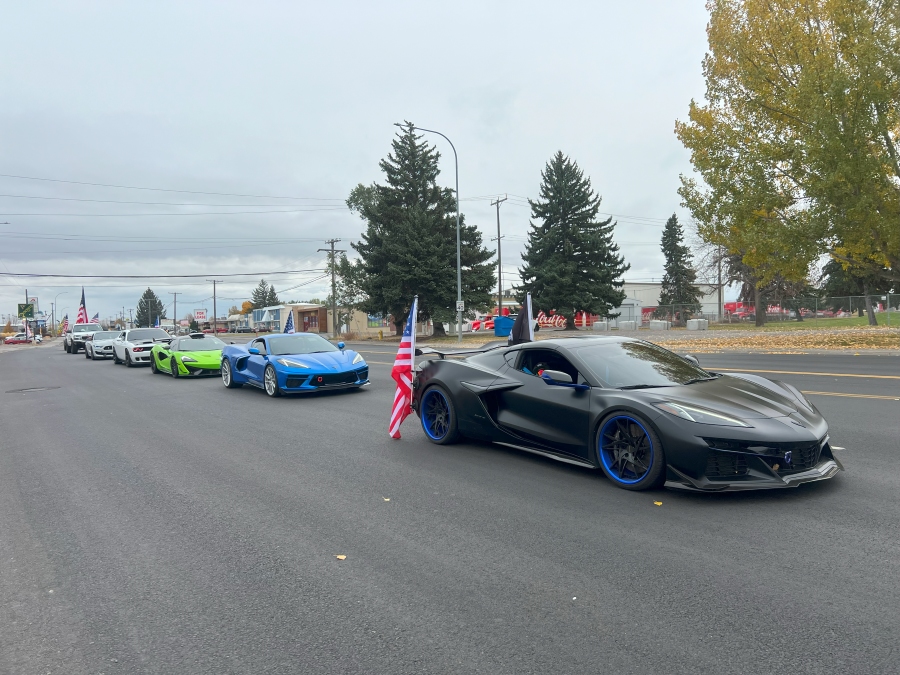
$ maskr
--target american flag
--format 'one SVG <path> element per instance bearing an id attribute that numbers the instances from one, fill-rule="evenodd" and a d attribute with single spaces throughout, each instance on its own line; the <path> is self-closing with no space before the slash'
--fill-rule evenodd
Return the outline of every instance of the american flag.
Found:
<path id="1" fill-rule="evenodd" d="M 413 301 L 391 374 L 397 385 L 389 425 L 389 435 L 398 440 L 401 436 L 399 429 L 405 418 L 411 413 L 412 387 L 415 346 L 415 325 L 417 310 L 417 295 Z"/>
<path id="2" fill-rule="evenodd" d="M 82 294 L 81 301 L 75 323 L 78 324 L 84 324 L 89 323 L 88 315 L 86 309 L 85 305 L 85 301 L 84 288 L 82 288 Z"/>
<path id="3" fill-rule="evenodd" d="M 60 333 L 65 333 L 67 330 L 69 325 L 68 318 L 68 314 L 67 316 L 66 314 L 61 323 L 59 330 Z"/>
<path id="4" fill-rule="evenodd" d="M 99 312 L 95 314 L 90 321 L 90 323 L 99 323 Z"/>

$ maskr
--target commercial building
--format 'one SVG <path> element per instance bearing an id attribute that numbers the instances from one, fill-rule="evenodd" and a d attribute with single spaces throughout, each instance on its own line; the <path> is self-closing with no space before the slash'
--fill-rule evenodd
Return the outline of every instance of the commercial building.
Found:
<path id="1" fill-rule="evenodd" d="M 289 314 L 293 314 L 294 332 L 302 332 L 325 333 L 327 329 L 327 316 L 325 307 L 321 305 L 304 303 L 284 304 L 252 310 L 252 325 L 253 329 L 275 332 L 283 332 Z"/>

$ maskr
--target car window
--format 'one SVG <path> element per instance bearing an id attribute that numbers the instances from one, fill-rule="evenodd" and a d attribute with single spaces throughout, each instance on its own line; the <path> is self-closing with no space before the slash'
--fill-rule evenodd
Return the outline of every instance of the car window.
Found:
<path id="1" fill-rule="evenodd" d="M 566 373 L 571 376 L 574 383 L 579 381 L 577 369 L 563 356 L 554 350 L 544 349 L 524 349 L 518 362 L 517 369 L 528 374 L 539 377 L 542 370 L 556 370 Z"/>
<path id="2" fill-rule="evenodd" d="M 249 346 L 259 349 L 260 355 L 266 355 L 267 353 L 265 344 L 265 340 L 259 339 L 255 341 Z"/>
<path id="3" fill-rule="evenodd" d="M 117 339 L 121 339 L 124 340 L 126 335 L 125 332 L 123 332 L 119 334 Z"/>

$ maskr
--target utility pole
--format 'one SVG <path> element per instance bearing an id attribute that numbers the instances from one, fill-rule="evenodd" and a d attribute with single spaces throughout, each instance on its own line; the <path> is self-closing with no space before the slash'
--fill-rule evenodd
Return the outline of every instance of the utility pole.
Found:
<path id="1" fill-rule="evenodd" d="M 173 330 L 176 337 L 178 333 L 177 305 L 177 295 L 181 293 L 178 292 L 168 292 L 174 296 L 173 305 Z"/>
<path id="2" fill-rule="evenodd" d="M 724 318 L 723 292 L 722 279 L 722 263 L 723 249 L 720 245 L 719 249 L 718 262 L 718 309 L 717 313 L 719 322 L 723 322 Z"/>
<path id="3" fill-rule="evenodd" d="M 206 280 L 213 284 L 213 301 L 214 305 L 213 318 L 213 335 L 217 335 L 217 324 L 216 301 L 216 284 L 224 282 L 221 280 Z"/>
<path id="4" fill-rule="evenodd" d="M 335 243 L 340 242 L 342 239 L 330 239 L 325 242 L 330 245 L 330 249 L 318 249 L 317 252 L 325 251 L 329 253 L 329 257 L 331 269 L 332 305 L 332 317 L 333 329 L 332 334 L 333 338 L 337 338 L 338 334 L 338 318 L 336 310 L 336 261 L 335 256 L 336 252 L 346 252 L 346 250 L 335 249 Z"/>
<path id="5" fill-rule="evenodd" d="M 129 308 L 128 313 L 129 311 L 129 326 L 133 325 L 133 316 L 132 311 L 133 313 L 133 308 Z"/>
<path id="6" fill-rule="evenodd" d="M 492 206 L 496 206 L 497 214 L 497 238 L 498 278 L 498 309 L 497 316 L 502 317 L 502 295 L 503 291 L 502 284 L 502 268 L 501 245 L 500 220 L 499 211 L 500 205 L 509 198 L 505 195 L 503 199 L 499 198 L 495 201 L 490 202 Z"/>

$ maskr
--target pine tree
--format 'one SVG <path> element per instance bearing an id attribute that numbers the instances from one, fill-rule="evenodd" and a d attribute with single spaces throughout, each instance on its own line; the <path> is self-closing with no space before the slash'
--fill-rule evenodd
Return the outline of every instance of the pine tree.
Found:
<path id="1" fill-rule="evenodd" d="M 702 294 L 700 289 L 694 285 L 697 276 L 692 264 L 692 257 L 689 248 L 683 244 L 683 231 L 675 213 L 667 221 L 661 238 L 661 249 L 665 257 L 664 272 L 660 293 L 660 311 L 673 314 L 680 313 L 689 313 L 699 311 L 701 307 L 699 300 Z"/>
<path id="2" fill-rule="evenodd" d="M 416 133 L 412 124 L 408 123 L 392 142 L 392 152 L 379 164 L 386 177 L 386 185 L 356 186 L 346 203 L 368 223 L 360 242 L 351 244 L 361 257 L 353 271 L 362 298 L 361 307 L 370 313 L 390 314 L 399 333 L 405 323 L 413 296 L 419 295 L 419 320 L 434 319 L 436 335 L 443 333 L 443 322 L 452 322 L 456 319 L 457 281 L 456 240 L 456 201 L 453 191 L 437 186 L 439 153 Z M 468 310 L 488 308 L 495 277 L 491 260 L 493 253 L 482 246 L 481 235 L 477 228 L 461 222 L 460 230 L 462 278 L 462 296 Z"/>
<path id="3" fill-rule="evenodd" d="M 165 308 L 159 297 L 149 287 L 142 295 L 138 303 L 136 312 L 135 321 L 137 326 L 152 327 L 156 322 L 157 318 L 162 319 L 166 318 Z"/>
<path id="4" fill-rule="evenodd" d="M 529 201 L 535 222 L 531 223 L 520 272 L 522 280 L 519 296 L 520 302 L 531 291 L 534 307 L 549 314 L 552 310 L 565 317 L 568 330 L 575 330 L 574 316 L 577 310 L 605 316 L 618 316 L 611 311 L 620 306 L 626 295 L 622 290 L 622 276 L 630 267 L 618 253 L 619 249 L 613 240 L 614 223 L 611 218 L 601 221 L 597 219 L 601 197 L 595 194 L 590 183 L 574 161 L 558 152 L 543 170 L 539 201 Z"/>
<path id="5" fill-rule="evenodd" d="M 260 309 L 269 305 L 268 301 L 269 297 L 269 286 L 262 278 L 258 285 L 254 289 L 251 295 L 251 300 L 254 309 Z"/>
<path id="6" fill-rule="evenodd" d="M 281 304 L 281 302 L 275 290 L 274 285 L 270 285 L 266 297 L 266 306 L 275 306 Z"/>

